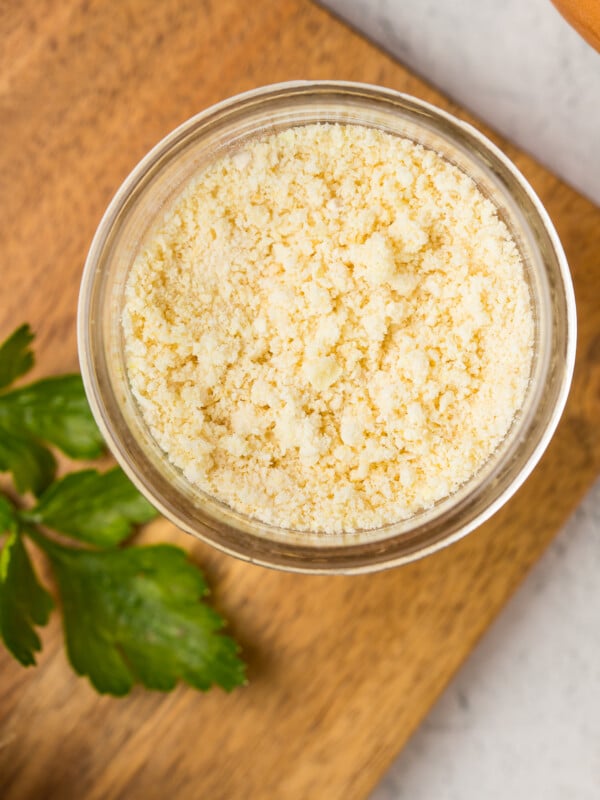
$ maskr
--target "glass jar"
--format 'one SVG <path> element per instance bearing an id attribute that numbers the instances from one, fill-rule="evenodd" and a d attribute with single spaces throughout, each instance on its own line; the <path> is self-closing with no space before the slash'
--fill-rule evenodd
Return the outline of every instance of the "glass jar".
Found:
<path id="1" fill-rule="evenodd" d="M 565 404 L 574 365 L 576 334 L 575 300 L 566 259 L 554 227 L 534 191 L 508 158 L 476 129 L 426 102 L 377 86 L 342 82 L 296 82 L 266 86 L 229 99 L 191 118 L 162 140 L 129 175 L 108 207 L 93 240 L 83 274 L 78 315 L 78 337 L 82 375 L 92 411 L 115 458 L 143 494 L 175 525 L 228 553 L 258 564 L 294 571 L 324 573 L 360 573 L 398 565 L 430 553 L 466 535 L 496 512 L 523 483 L 542 455 L 556 427 Z M 189 179 L 214 160 L 243 146 L 247 140 L 289 127 L 317 122 L 347 123 L 373 127 L 411 139 L 437 151 L 470 176 L 493 203 L 512 234 L 522 256 L 535 319 L 535 340 L 530 380 L 524 402 L 504 440 L 480 470 L 454 493 L 414 517 L 378 529 L 344 534 L 320 534 L 279 529 L 243 515 L 190 484 L 171 463 L 150 434 L 128 384 L 121 319 L 127 275 L 143 238 L 159 213 L 175 198 Z"/>

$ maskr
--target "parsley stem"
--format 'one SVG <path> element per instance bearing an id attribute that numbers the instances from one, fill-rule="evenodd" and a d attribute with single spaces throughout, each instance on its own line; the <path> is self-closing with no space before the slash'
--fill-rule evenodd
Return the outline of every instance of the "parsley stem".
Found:
<path id="1" fill-rule="evenodd" d="M 33 524 L 25 519 L 20 519 L 20 530 L 29 537 L 46 555 L 50 555 L 55 546 L 53 542 L 47 537 Z"/>

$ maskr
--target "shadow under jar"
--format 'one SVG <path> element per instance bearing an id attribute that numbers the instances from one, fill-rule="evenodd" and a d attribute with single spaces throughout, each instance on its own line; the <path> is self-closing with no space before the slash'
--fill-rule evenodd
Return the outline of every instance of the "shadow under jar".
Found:
<path id="1" fill-rule="evenodd" d="M 226 552 L 257 564 L 300 572 L 327 573 L 361 573 L 399 565 L 428 554 L 466 535 L 496 512 L 527 478 L 549 443 L 566 402 L 575 358 L 576 323 L 574 295 L 565 256 L 549 217 L 531 187 L 505 155 L 473 127 L 418 99 L 376 86 L 342 82 L 293 82 L 264 87 L 224 101 L 184 123 L 155 147 L 126 179 L 105 213 L 90 248 L 82 281 L 78 317 L 78 336 L 82 374 L 91 408 L 114 456 L 141 492 L 175 525 Z M 405 137 L 437 152 L 472 178 L 483 195 L 491 200 L 519 250 L 530 295 L 535 327 L 530 377 L 524 401 L 504 439 L 481 468 L 456 491 L 413 517 L 372 530 L 332 534 L 285 530 L 243 515 L 191 484 L 169 460 L 150 433 L 129 385 L 121 320 L 127 278 L 140 247 L 156 219 L 194 177 L 214 161 L 243 147 L 246 142 L 287 128 L 316 123 L 357 124 Z"/>

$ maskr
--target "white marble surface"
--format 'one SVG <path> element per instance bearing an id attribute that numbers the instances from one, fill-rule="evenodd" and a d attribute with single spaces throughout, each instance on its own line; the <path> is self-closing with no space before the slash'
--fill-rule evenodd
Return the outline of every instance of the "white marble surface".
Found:
<path id="1" fill-rule="evenodd" d="M 544 800 L 598 800 L 600 796 L 600 481 L 471 656 L 373 794 L 371 800 Z M 600 56 L 567 25 L 548 0 L 323 0 L 325 4 L 415 70 L 529 152 L 600 205 Z"/>
<path id="2" fill-rule="evenodd" d="M 551 546 L 470 657 L 373 794 L 371 800 L 576 800 L 597 800 L 600 796 L 600 485 L 599 481 L 566 527 Z"/>
<path id="3" fill-rule="evenodd" d="M 567 24 L 548 0 L 320 0 L 325 5 L 383 46 L 400 60 L 525 149 L 600 205 L 600 55 Z"/>

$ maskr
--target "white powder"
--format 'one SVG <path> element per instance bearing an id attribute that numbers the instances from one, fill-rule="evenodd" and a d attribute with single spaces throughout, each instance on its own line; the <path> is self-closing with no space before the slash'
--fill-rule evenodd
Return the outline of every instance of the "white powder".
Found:
<path id="1" fill-rule="evenodd" d="M 533 318 L 519 254 L 502 221 L 471 179 L 436 153 L 378 130 L 352 125 L 309 125 L 277 133 L 211 165 L 183 192 L 144 245 L 129 275 L 123 319 L 129 379 L 153 437 L 192 483 L 241 512 L 278 526 L 331 533 L 376 527 L 411 516 L 452 492 L 479 469 L 504 437 L 524 397 L 532 358 Z"/>

